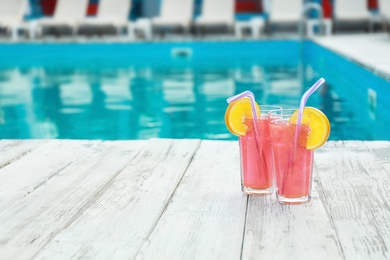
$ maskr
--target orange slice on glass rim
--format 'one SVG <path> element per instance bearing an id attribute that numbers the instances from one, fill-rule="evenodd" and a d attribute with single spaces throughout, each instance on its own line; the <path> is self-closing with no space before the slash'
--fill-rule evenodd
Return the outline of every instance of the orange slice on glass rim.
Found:
<path id="1" fill-rule="evenodd" d="M 251 103 L 250 98 L 246 97 L 234 101 L 229 104 L 226 110 L 225 115 L 225 122 L 228 129 L 232 134 L 239 136 L 245 136 L 248 130 L 249 126 L 245 123 L 245 119 L 253 119 Z M 257 103 L 255 103 L 256 110 L 258 117 L 260 114 L 260 109 Z"/>
<path id="2" fill-rule="evenodd" d="M 303 123 L 308 122 L 310 130 L 307 142 L 307 146 L 306 149 L 311 150 L 316 149 L 322 146 L 328 139 L 330 132 L 330 124 L 328 119 L 324 113 L 316 108 L 312 107 L 305 107 L 304 110 L 302 120 Z M 296 125 L 298 118 L 298 110 L 293 113 L 289 121 L 289 122 Z"/>

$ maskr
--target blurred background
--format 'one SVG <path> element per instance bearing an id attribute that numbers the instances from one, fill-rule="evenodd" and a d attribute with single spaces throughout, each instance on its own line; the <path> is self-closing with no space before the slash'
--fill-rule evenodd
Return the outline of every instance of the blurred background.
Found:
<path id="1" fill-rule="evenodd" d="M 390 0 L 131 0 L 0 0 L 0 138 L 7 139 L 57 138 L 62 139 L 95 139 L 112 140 L 160 138 L 194 138 L 228 140 L 236 139 L 226 128 L 224 121 L 227 98 L 246 90 L 254 92 L 258 104 L 278 105 L 285 107 L 297 107 L 303 93 L 322 76 L 327 83 L 309 99 L 308 104 L 324 111 L 331 121 L 331 140 L 389 140 L 390 106 L 387 100 L 390 95 L 390 39 Z"/>
<path id="2" fill-rule="evenodd" d="M 268 0 L 235 0 L 235 12 L 237 19 L 247 19 L 252 16 L 267 12 L 266 11 L 267 5 L 269 5 Z M 134 19 L 142 17 L 153 17 L 158 15 L 159 13 L 160 0 L 133 0 L 132 9 L 129 18 Z M 53 15 L 57 0 L 29 0 L 31 9 L 26 15 L 26 18 L 30 18 L 30 19 Z M 308 0 L 304 2 L 313 2 L 320 3 L 324 9 L 324 17 L 331 17 L 333 0 Z M 92 16 L 96 15 L 98 8 L 99 0 L 89 0 L 87 15 Z M 374 12 L 378 12 L 378 0 L 367 0 L 367 8 Z M 194 15 L 200 15 L 202 0 L 194 0 Z"/>

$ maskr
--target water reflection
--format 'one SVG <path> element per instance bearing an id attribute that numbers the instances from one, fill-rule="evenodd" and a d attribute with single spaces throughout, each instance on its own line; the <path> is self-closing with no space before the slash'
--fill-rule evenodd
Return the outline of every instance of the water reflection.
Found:
<path id="1" fill-rule="evenodd" d="M 17 69 L 0 69 L 0 138 L 39 138 L 106 139 L 110 140 L 123 139 L 146 139 L 155 137 L 173 138 L 236 139 L 227 130 L 224 123 L 224 113 L 227 105 L 226 98 L 243 91 L 250 90 L 255 93 L 258 103 L 279 105 L 286 107 L 297 107 L 302 93 L 321 76 L 309 63 L 300 66 L 261 66 L 255 63 L 226 67 L 173 68 L 165 67 L 122 67 L 113 69 L 81 68 L 67 69 L 33 68 L 21 70 Z M 382 120 L 370 117 L 371 122 L 359 123 L 359 116 L 354 112 L 339 85 L 330 81 L 317 93 L 310 98 L 308 105 L 319 107 L 330 118 L 332 126 L 331 139 L 374 139 L 379 137 L 373 131 L 373 120 Z M 381 134 L 381 138 L 390 138 Z"/>

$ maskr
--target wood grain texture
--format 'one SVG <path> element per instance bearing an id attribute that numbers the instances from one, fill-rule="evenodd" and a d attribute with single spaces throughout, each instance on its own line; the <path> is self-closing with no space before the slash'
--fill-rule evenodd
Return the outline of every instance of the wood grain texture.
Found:
<path id="1" fill-rule="evenodd" d="M 389 203 L 390 193 L 389 189 L 390 185 L 390 175 L 383 167 L 378 159 L 367 147 L 364 142 L 358 141 L 351 141 L 347 142 L 340 141 L 336 142 L 332 142 L 319 152 L 321 154 L 316 159 L 316 165 L 319 175 L 319 180 L 324 191 L 324 203 L 333 222 L 344 254 L 346 259 L 389 259 L 390 255 L 390 214 Z M 390 150 L 387 150 L 388 155 Z"/>
<path id="2" fill-rule="evenodd" d="M 22 198 L 47 182 L 51 178 L 60 172 L 69 165 L 76 161 L 83 156 L 87 156 L 94 151 L 94 145 L 100 143 L 95 141 L 69 141 L 63 142 L 58 140 L 54 140 L 49 142 L 45 141 L 39 141 L 38 147 L 33 151 L 23 156 L 13 163 L 6 166 L 0 169 L 0 212 L 15 203 Z M 25 147 L 17 150 L 24 150 L 32 144 L 30 140 L 24 145 L 17 145 Z"/>
<path id="3" fill-rule="evenodd" d="M 127 164 L 139 151 L 144 145 L 144 141 L 135 141 L 130 144 L 118 142 L 105 142 L 98 146 L 99 151 L 88 156 L 80 158 L 72 163 L 69 157 L 64 163 L 65 168 L 30 193 L 0 213 L 0 256 L 4 259 L 30 259 L 36 254 L 59 232 L 76 220 L 83 211 L 107 184 L 113 178 L 122 171 Z M 34 167 L 34 172 L 30 168 L 20 169 L 19 175 L 26 177 L 30 175 L 24 173 L 34 174 L 35 169 L 46 168 L 50 161 L 42 158 L 29 167 Z M 50 155 L 56 151 L 45 148 Z M 65 147 L 67 142 L 61 142 Z M 72 153 L 78 153 L 74 148 Z M 52 141 L 54 145 L 58 141 Z M 59 155 L 65 155 L 59 151 Z M 71 153 L 66 155 L 71 157 Z M 72 146 L 70 143 L 68 148 Z"/>
<path id="4" fill-rule="evenodd" d="M 250 196 L 247 213 L 247 217 L 243 247 L 243 259 L 343 259 L 343 254 L 334 227 L 320 198 L 321 188 L 318 184 L 318 180 L 314 176 L 315 180 L 313 184 L 312 199 L 310 203 L 303 205 L 282 205 L 277 202 L 275 195 L 271 196 Z M 316 170 L 314 174 L 316 177 Z"/>
<path id="5" fill-rule="evenodd" d="M 366 146 L 371 152 L 376 159 L 376 163 L 381 165 L 387 172 L 390 172 L 390 142 L 384 141 L 369 141 L 371 142 L 366 142 L 364 143 Z"/>
<path id="6" fill-rule="evenodd" d="M 36 257 L 36 259 L 80 258 L 95 259 L 128 259 L 133 258 L 144 241 L 153 229 L 170 200 L 184 173 L 198 148 L 200 140 L 151 140 L 141 153 L 129 162 L 127 166 L 115 177 L 101 194 L 93 199 L 89 207 L 83 210 L 77 219 L 54 237 Z"/>
<path id="7" fill-rule="evenodd" d="M 274 196 L 246 196 L 240 192 L 240 173 L 238 141 L 226 141 L 155 139 L 140 141 L 103 141 L 39 140 L 28 141 L 0 140 L 0 149 L 5 155 L 0 161 L 0 259 L 197 259 L 390 259 L 390 142 L 380 141 L 371 142 L 349 141 L 330 142 L 316 151 L 312 200 L 308 205 L 278 205 Z"/>
<path id="8" fill-rule="evenodd" d="M 242 239 L 244 227 L 247 197 L 240 192 L 238 142 L 214 141 L 202 141 L 201 145 L 165 212 L 162 215 L 154 230 L 145 242 L 137 255 L 136 259 L 240 259 Z"/>
<path id="9" fill-rule="evenodd" d="M 0 169 L 9 164 L 21 158 L 29 153 L 34 149 L 39 147 L 45 144 L 48 141 L 42 140 L 1 140 L 0 145 Z"/>

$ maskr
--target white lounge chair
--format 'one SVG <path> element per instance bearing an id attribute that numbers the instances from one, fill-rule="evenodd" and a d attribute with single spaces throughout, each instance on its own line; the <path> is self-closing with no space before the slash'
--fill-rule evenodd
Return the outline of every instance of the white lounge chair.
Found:
<path id="1" fill-rule="evenodd" d="M 265 22 L 264 18 L 260 17 L 254 17 L 247 21 L 236 21 L 235 24 L 235 35 L 237 39 L 242 39 L 243 37 L 243 30 L 245 30 L 249 29 L 251 32 L 251 37 L 255 39 L 260 38 L 260 34 L 261 35 L 264 28 Z"/>
<path id="2" fill-rule="evenodd" d="M 292 25 L 297 27 L 299 33 L 304 34 L 304 27 L 306 27 L 306 33 L 307 37 L 311 37 L 315 35 L 314 30 L 318 27 L 319 31 L 323 34 L 330 35 L 332 30 L 333 25 L 331 19 L 324 19 L 323 14 L 322 6 L 318 3 L 314 2 L 306 2 L 303 0 L 287 0 L 289 1 L 281 0 L 264 0 L 266 10 L 269 14 L 268 25 L 272 33 L 272 28 L 276 25 L 281 25 L 290 26 Z M 317 12 L 318 17 L 314 18 L 309 18 L 308 13 L 313 10 Z"/>
<path id="3" fill-rule="evenodd" d="M 265 17 L 258 16 L 254 16 L 249 20 L 239 20 L 235 21 L 235 34 L 236 38 L 241 39 L 243 38 L 243 31 L 245 30 L 249 30 L 253 39 L 254 38 L 255 39 L 260 38 L 264 30 L 266 24 L 265 19 Z M 260 0 L 263 10 L 263 12 L 268 13 L 269 8 L 270 0 Z"/>
<path id="4" fill-rule="evenodd" d="M 87 27 L 114 27 L 119 35 L 122 28 L 128 28 L 128 33 L 131 33 L 131 29 L 129 29 L 129 22 L 128 18 L 131 7 L 131 0 L 100 0 L 96 17 L 86 18 L 78 24 L 79 28 L 84 26 Z"/>
<path id="5" fill-rule="evenodd" d="M 270 0 L 269 9 L 269 21 L 272 23 L 295 23 L 301 20 L 302 16 L 303 8 L 303 0 L 287 0 L 289 1 L 281 0 Z"/>
<path id="6" fill-rule="evenodd" d="M 368 23 L 370 32 L 372 29 L 374 16 L 370 12 L 367 7 L 367 0 L 334 0 L 333 5 L 333 18 L 336 31 L 342 24 L 347 24 L 352 25 L 357 24 Z"/>
<path id="7" fill-rule="evenodd" d="M 67 27 L 71 29 L 72 33 L 75 33 L 77 25 L 81 21 L 85 18 L 88 4 L 88 0 L 57 0 L 57 3 L 55 9 L 54 15 L 51 17 L 45 17 L 34 21 L 36 30 L 35 29 L 35 34 L 42 35 L 43 28 L 48 27 Z"/>
<path id="8" fill-rule="evenodd" d="M 205 28 L 209 27 L 224 26 L 230 30 L 232 29 L 235 21 L 234 16 L 234 12 L 235 0 L 203 0 L 201 15 L 195 20 L 195 25 L 198 27 Z"/>
<path id="9" fill-rule="evenodd" d="M 390 28 L 390 0 L 380 0 L 378 1 L 379 7 L 379 14 L 383 22 L 383 26 L 385 30 L 389 30 L 390 33 L 389 26 Z"/>
<path id="10" fill-rule="evenodd" d="M 0 0 L 0 28 L 5 28 L 6 32 L 11 34 L 13 40 L 15 40 L 17 37 L 18 30 L 23 22 L 23 19 L 27 9 L 28 5 L 27 0 Z"/>
<path id="11" fill-rule="evenodd" d="M 304 5 L 303 0 L 270 0 L 268 14 L 269 12 L 268 22 L 268 26 L 272 28 L 273 26 L 282 24 L 285 25 L 289 25 L 294 24 L 298 27 L 303 18 L 303 9 Z"/>
<path id="12" fill-rule="evenodd" d="M 160 16 L 152 18 L 151 22 L 152 28 L 161 27 L 177 27 L 182 28 L 184 32 L 188 32 L 191 24 L 192 23 L 193 13 L 194 0 L 162 0 L 162 4 L 160 10 Z"/>

